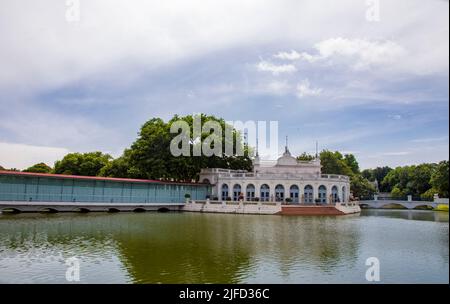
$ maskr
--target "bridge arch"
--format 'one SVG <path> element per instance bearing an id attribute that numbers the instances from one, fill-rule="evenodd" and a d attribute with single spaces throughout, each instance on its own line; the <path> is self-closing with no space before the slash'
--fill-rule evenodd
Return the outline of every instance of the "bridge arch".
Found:
<path id="1" fill-rule="evenodd" d="M 8 208 L 4 208 L 0 210 L 2 214 L 15 214 L 23 212 L 21 210 L 17 208 L 13 208 L 7 207 Z"/>
<path id="2" fill-rule="evenodd" d="M 120 212 L 120 210 L 116 208 L 108 208 L 107 212 L 114 213 Z"/>
<path id="3" fill-rule="evenodd" d="M 381 208 L 389 206 L 393 208 L 404 209 L 409 209 L 407 205 L 401 202 L 386 202 L 388 203 L 383 203 L 379 205 L 379 208 Z"/>
<path id="4" fill-rule="evenodd" d="M 434 207 L 430 204 L 418 204 L 412 208 L 410 209 L 423 210 L 432 210 L 433 208 Z"/>
<path id="5" fill-rule="evenodd" d="M 45 208 L 41 208 L 39 211 L 39 212 L 44 213 L 58 213 L 59 211 L 55 208 L 47 207 L 43 207 Z"/>
<path id="6" fill-rule="evenodd" d="M 157 211 L 157 212 L 166 213 L 170 211 L 170 209 L 166 207 L 160 207 L 162 208 L 158 208 Z"/>
<path id="7" fill-rule="evenodd" d="M 82 213 L 88 213 L 92 211 L 85 207 L 78 207 L 80 208 L 76 208 L 72 211 Z"/>

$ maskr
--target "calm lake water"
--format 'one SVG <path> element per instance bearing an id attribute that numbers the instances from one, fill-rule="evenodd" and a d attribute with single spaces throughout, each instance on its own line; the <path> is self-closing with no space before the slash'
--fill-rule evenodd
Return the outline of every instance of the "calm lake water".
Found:
<path id="1" fill-rule="evenodd" d="M 67 283 L 65 259 L 75 256 L 80 260 L 80 283 L 365 283 L 366 258 L 377 257 L 380 262 L 381 283 L 449 283 L 449 230 L 448 213 L 424 211 L 382 210 L 364 210 L 360 215 L 333 217 L 314 217 L 210 214 L 186 213 L 50 214 L 34 214 L 0 215 L 0 283 Z"/>

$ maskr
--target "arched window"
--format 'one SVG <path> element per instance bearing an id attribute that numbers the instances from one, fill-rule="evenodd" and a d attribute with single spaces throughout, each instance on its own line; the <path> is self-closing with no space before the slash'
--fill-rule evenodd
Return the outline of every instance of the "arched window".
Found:
<path id="1" fill-rule="evenodd" d="M 260 197 L 261 201 L 267 201 L 269 200 L 270 190 L 269 186 L 267 184 L 263 184 L 260 189 Z"/>
<path id="2" fill-rule="evenodd" d="M 284 201 L 284 186 L 280 184 L 275 187 L 275 197 L 276 201 Z"/>
<path id="3" fill-rule="evenodd" d="M 325 186 L 323 185 L 321 185 L 318 189 L 318 197 L 319 199 L 321 204 L 326 204 L 327 202 L 327 190 Z"/>
<path id="4" fill-rule="evenodd" d="M 292 185 L 290 188 L 290 198 L 291 198 L 293 203 L 298 203 L 299 201 L 299 187 L 296 185 Z"/>
<path id="5" fill-rule="evenodd" d="M 241 186 L 239 184 L 235 184 L 233 187 L 233 199 L 234 201 L 238 201 L 241 194 Z"/>
<path id="6" fill-rule="evenodd" d="M 227 198 L 229 195 L 229 191 L 228 186 L 227 184 L 223 184 L 222 187 L 221 192 L 221 196 L 222 200 L 227 200 Z"/>
<path id="7" fill-rule="evenodd" d="M 253 201 L 255 197 L 255 186 L 252 184 L 248 184 L 246 188 L 246 200 L 249 201 Z"/>
<path id="8" fill-rule="evenodd" d="M 203 181 L 203 183 L 207 184 L 211 184 L 210 183 L 209 179 L 205 178 Z"/>
<path id="9" fill-rule="evenodd" d="M 306 185 L 304 189 L 304 203 L 307 204 L 312 204 L 313 202 L 313 197 L 314 191 L 312 186 L 310 185 Z"/>
<path id="10" fill-rule="evenodd" d="M 337 186 L 333 186 L 332 189 L 332 202 L 335 203 L 339 201 L 338 193 L 338 189 Z"/>

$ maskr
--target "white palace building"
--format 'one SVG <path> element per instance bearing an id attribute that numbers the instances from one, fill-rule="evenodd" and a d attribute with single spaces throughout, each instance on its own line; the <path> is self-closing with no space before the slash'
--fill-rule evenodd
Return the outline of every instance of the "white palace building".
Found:
<path id="1" fill-rule="evenodd" d="M 278 159 L 275 165 L 268 166 L 261 163 L 258 153 L 253 161 L 253 171 L 239 170 L 233 170 L 217 168 L 202 169 L 200 173 L 200 181 L 212 184 L 212 199 L 219 200 L 269 201 L 278 202 L 288 202 L 292 204 L 303 204 L 320 205 L 340 203 L 349 203 L 350 185 L 349 176 L 321 174 L 321 166 L 320 161 L 317 157 L 313 160 L 309 161 L 299 161 L 293 157 L 286 146 L 285 151 L 282 156 Z"/>

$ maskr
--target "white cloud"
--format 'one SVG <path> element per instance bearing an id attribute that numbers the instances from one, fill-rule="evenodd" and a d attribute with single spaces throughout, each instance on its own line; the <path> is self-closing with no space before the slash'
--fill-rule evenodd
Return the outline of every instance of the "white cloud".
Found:
<path id="1" fill-rule="evenodd" d="M 301 98 L 311 96 L 317 96 L 321 94 L 322 93 L 322 89 L 320 88 L 312 88 L 310 83 L 308 79 L 304 79 L 297 85 L 297 89 L 296 93 L 298 98 Z"/>
<path id="2" fill-rule="evenodd" d="M 65 156 L 70 151 L 64 148 L 50 147 L 45 147 L 21 144 L 17 144 L 2 142 L 0 142 L 0 155 L 1 165 L 6 168 L 15 168 L 23 170 L 37 163 L 43 162 L 49 165 L 49 166 L 53 166 L 55 161 Z"/>
<path id="3" fill-rule="evenodd" d="M 291 52 L 280 52 L 274 55 L 272 55 L 276 58 L 284 60 L 296 60 L 300 59 L 302 55 L 298 53 L 294 50 L 289 51 Z"/>
<path id="4" fill-rule="evenodd" d="M 392 41 L 372 41 L 364 39 L 347 39 L 339 37 L 340 38 L 329 39 L 321 42 L 316 45 L 321 57 L 325 58 L 338 57 L 346 57 L 354 59 L 353 67 L 356 69 L 365 69 L 373 66 L 391 64 L 404 55 L 405 51 L 400 45 Z"/>
<path id="5" fill-rule="evenodd" d="M 66 8 L 64 1 L 45 0 L 39 1 L 3 0 L 0 7 L 0 88 L 24 88 L 28 91 L 49 89 L 92 76 L 107 75 L 121 79 L 139 75 L 140 70 L 155 70 L 160 67 L 185 61 L 218 51 L 235 48 L 258 47 L 275 43 L 281 43 L 291 48 L 308 47 L 319 41 L 316 46 L 317 54 L 293 51 L 278 53 L 279 58 L 315 61 L 319 56 L 356 58 L 355 68 L 365 68 L 369 65 L 392 62 L 400 53 L 404 54 L 394 65 L 423 73 L 448 71 L 448 2 L 443 1 L 401 0 L 384 2 L 382 21 L 375 25 L 363 19 L 367 8 L 358 0 L 341 0 L 338 6 L 334 0 L 303 0 L 265 1 L 263 6 L 259 1 L 250 0 L 243 3 L 237 0 L 207 2 L 199 0 L 174 0 L 164 4 L 159 1 L 137 0 L 131 4 L 125 0 L 108 1 L 104 0 L 83 1 L 81 5 L 81 18 L 79 22 L 69 23 L 65 20 Z M 290 71 L 294 67 L 284 67 Z"/>
<path id="6" fill-rule="evenodd" d="M 292 61 L 303 60 L 312 63 L 316 61 L 321 59 L 321 57 L 319 56 L 312 55 L 306 52 L 303 52 L 299 53 L 294 50 L 289 51 L 291 52 L 277 52 L 279 53 L 273 55 L 273 57 L 283 60 L 288 60 Z"/>
<path id="7" fill-rule="evenodd" d="M 392 41 L 382 41 L 363 39 L 350 39 L 340 37 L 323 40 L 313 47 L 317 50 L 317 54 L 309 54 L 305 52 L 300 54 L 296 52 L 297 58 L 312 63 L 318 61 L 326 61 L 334 63 L 344 62 L 348 61 L 352 68 L 356 70 L 362 70 L 367 69 L 373 66 L 380 66 L 392 64 L 405 55 L 405 50 L 399 45 Z"/>
<path id="8" fill-rule="evenodd" d="M 274 75 L 278 75 L 284 73 L 292 73 L 297 71 L 296 67 L 295 66 L 291 64 L 287 64 L 277 65 L 267 61 L 260 61 L 256 66 L 259 71 L 268 72 L 270 72 Z"/>

